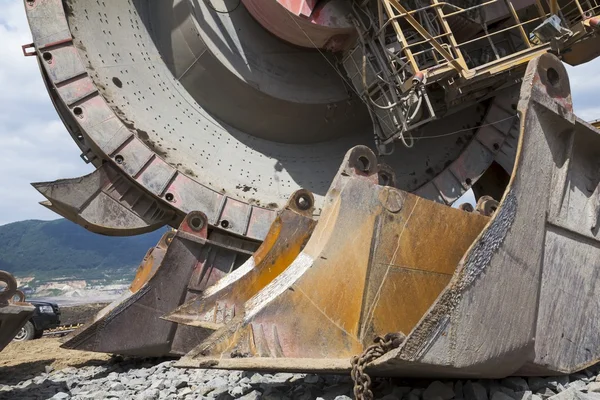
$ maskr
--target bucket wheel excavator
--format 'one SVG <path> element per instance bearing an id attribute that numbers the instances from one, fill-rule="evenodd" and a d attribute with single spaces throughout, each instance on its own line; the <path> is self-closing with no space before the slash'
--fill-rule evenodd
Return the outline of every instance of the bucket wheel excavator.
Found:
<path id="1" fill-rule="evenodd" d="M 600 264 L 599 223 L 600 131 L 574 115 L 565 63 L 579 65 L 600 55 L 600 4 L 595 0 L 103 0 L 24 0 L 34 42 L 22 47 L 26 56 L 36 56 L 52 102 L 85 160 L 97 169 L 84 177 L 32 184 L 48 199 L 42 205 L 94 232 L 107 235 L 137 235 L 167 225 L 173 227 L 145 257 L 129 290 L 62 345 L 68 348 L 144 356 L 182 355 L 181 366 L 290 371 L 343 372 L 414 376 L 501 377 L 513 374 L 548 375 L 575 371 L 600 360 L 600 288 L 595 284 Z M 477 204 L 451 205 L 471 189 Z"/>

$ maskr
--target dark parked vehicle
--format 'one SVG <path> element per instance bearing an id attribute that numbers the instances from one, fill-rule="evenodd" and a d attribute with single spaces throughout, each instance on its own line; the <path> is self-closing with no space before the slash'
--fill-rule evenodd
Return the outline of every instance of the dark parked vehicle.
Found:
<path id="1" fill-rule="evenodd" d="M 36 309 L 33 315 L 30 319 L 17 334 L 13 340 L 18 341 L 32 340 L 33 339 L 40 338 L 43 334 L 44 330 L 56 328 L 60 325 L 60 310 L 57 304 L 48 302 L 31 300 L 27 300 L 27 302 L 35 306 Z"/>

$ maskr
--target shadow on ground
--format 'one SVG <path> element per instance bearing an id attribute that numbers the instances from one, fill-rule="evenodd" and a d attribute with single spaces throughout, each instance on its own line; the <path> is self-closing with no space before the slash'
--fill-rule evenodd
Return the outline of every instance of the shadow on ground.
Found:
<path id="1" fill-rule="evenodd" d="M 20 382 L 32 378 L 45 372 L 46 366 L 52 364 L 56 359 L 45 359 L 37 361 L 24 363 L 14 366 L 2 367 L 0 370 L 0 385 L 15 385 Z"/>

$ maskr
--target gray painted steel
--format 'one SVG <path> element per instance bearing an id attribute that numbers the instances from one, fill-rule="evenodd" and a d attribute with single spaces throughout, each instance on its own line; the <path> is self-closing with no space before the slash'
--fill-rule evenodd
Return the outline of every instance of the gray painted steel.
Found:
<path id="1" fill-rule="evenodd" d="M 373 136 L 365 109 L 330 63 L 333 59 L 318 52 L 288 45 L 273 37 L 251 18 L 242 5 L 229 13 L 217 13 L 200 1 L 151 2 L 142 0 L 93 2 L 74 0 L 65 3 L 49 0 L 25 4 L 35 44 L 53 101 L 71 133 L 84 152 L 85 157 L 99 167 L 103 161 L 113 162 L 123 175 L 151 195 L 157 197 L 177 213 L 170 224 L 175 227 L 185 214 L 198 209 L 208 214 L 210 224 L 234 234 L 262 240 L 274 216 L 273 210 L 281 208 L 294 191 L 302 187 L 314 193 L 318 215 L 323 197 L 347 149 L 358 144 L 372 145 Z M 516 101 L 512 91 L 434 122 L 414 134 L 429 140 L 418 140 L 413 149 L 399 148 L 383 161 L 395 170 L 398 187 L 441 202 L 451 203 L 474 183 L 496 157 L 514 158 L 510 148 L 506 156 L 501 148 L 516 119 L 484 129 L 499 131 L 493 146 L 475 138 L 484 128 L 480 126 L 514 114 L 509 104 Z M 228 9 L 222 1 L 211 1 L 216 9 Z"/>

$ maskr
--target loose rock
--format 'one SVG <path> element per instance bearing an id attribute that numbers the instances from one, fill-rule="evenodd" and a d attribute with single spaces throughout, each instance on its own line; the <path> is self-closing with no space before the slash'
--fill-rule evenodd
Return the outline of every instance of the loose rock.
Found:
<path id="1" fill-rule="evenodd" d="M 517 397 L 516 392 L 508 387 L 502 386 L 498 383 L 493 382 L 495 383 L 490 384 L 489 387 L 489 398 L 493 398 L 495 393 L 497 392 L 501 392 L 506 395 L 510 398 L 512 399 L 516 399 Z"/>
<path id="2" fill-rule="evenodd" d="M 504 386 L 511 389 L 516 392 L 521 391 L 525 391 L 529 390 L 528 382 L 524 379 L 519 377 L 509 377 L 502 380 L 501 383 Z"/>
<path id="3" fill-rule="evenodd" d="M 445 384 L 440 381 L 433 381 L 427 388 L 424 392 L 422 396 L 423 400 L 433 400 L 437 398 L 444 400 L 449 400 L 455 397 L 454 390 Z"/>
<path id="4" fill-rule="evenodd" d="M 542 397 L 542 399 L 546 399 L 552 397 L 556 395 L 556 392 L 547 387 L 541 389 L 536 393 Z"/>
<path id="5" fill-rule="evenodd" d="M 514 398 L 508 395 L 501 391 L 497 391 L 492 395 L 491 400 L 514 400 Z"/>
<path id="6" fill-rule="evenodd" d="M 241 400 L 257 400 L 261 398 L 261 392 L 255 390 L 239 398 Z"/>
<path id="7" fill-rule="evenodd" d="M 579 391 L 586 390 L 587 390 L 587 383 L 582 380 L 576 380 L 572 382 L 570 382 L 567 386 L 567 388 L 572 388 Z"/>
<path id="8" fill-rule="evenodd" d="M 588 392 L 600 392 L 600 382 L 592 382 L 588 384 L 587 387 Z"/>
<path id="9" fill-rule="evenodd" d="M 481 384 L 474 382 L 468 381 L 464 386 L 463 390 L 465 400 L 488 400 L 487 390 Z"/>
<path id="10" fill-rule="evenodd" d="M 521 392 L 515 392 L 515 397 L 513 397 L 517 400 L 532 400 L 533 395 L 532 391 L 525 391 Z"/>
<path id="11" fill-rule="evenodd" d="M 546 378 L 547 382 L 546 386 L 557 393 L 562 391 L 566 389 L 565 388 L 569 383 L 569 377 L 567 376 L 560 376 L 556 377 Z"/>
<path id="12" fill-rule="evenodd" d="M 159 391 L 156 389 L 148 389 L 144 391 L 138 396 L 138 400 L 154 400 L 158 399 L 159 395 Z"/>
<path id="13" fill-rule="evenodd" d="M 455 398 L 458 399 L 462 399 L 464 398 L 463 385 L 463 381 L 459 380 L 454 383 L 454 388 Z"/>
<path id="14" fill-rule="evenodd" d="M 205 399 L 228 400 L 234 399 L 253 400 L 263 399 L 270 400 L 292 399 L 297 400 L 348 400 L 353 398 L 353 384 L 348 376 L 281 373 L 272 374 L 236 371 L 173 368 L 173 361 L 125 358 L 108 360 L 102 365 L 50 369 L 42 366 L 36 372 L 25 370 L 18 379 L 0 385 L 0 400 L 26 399 L 81 400 L 119 399 L 150 400 Z M 597 378 L 600 368 L 593 367 L 572 376 L 519 378 L 515 377 L 498 380 L 482 380 L 478 381 L 456 380 L 441 381 L 437 380 L 398 380 L 373 378 L 373 388 L 375 400 L 600 400 L 600 382 Z"/>

